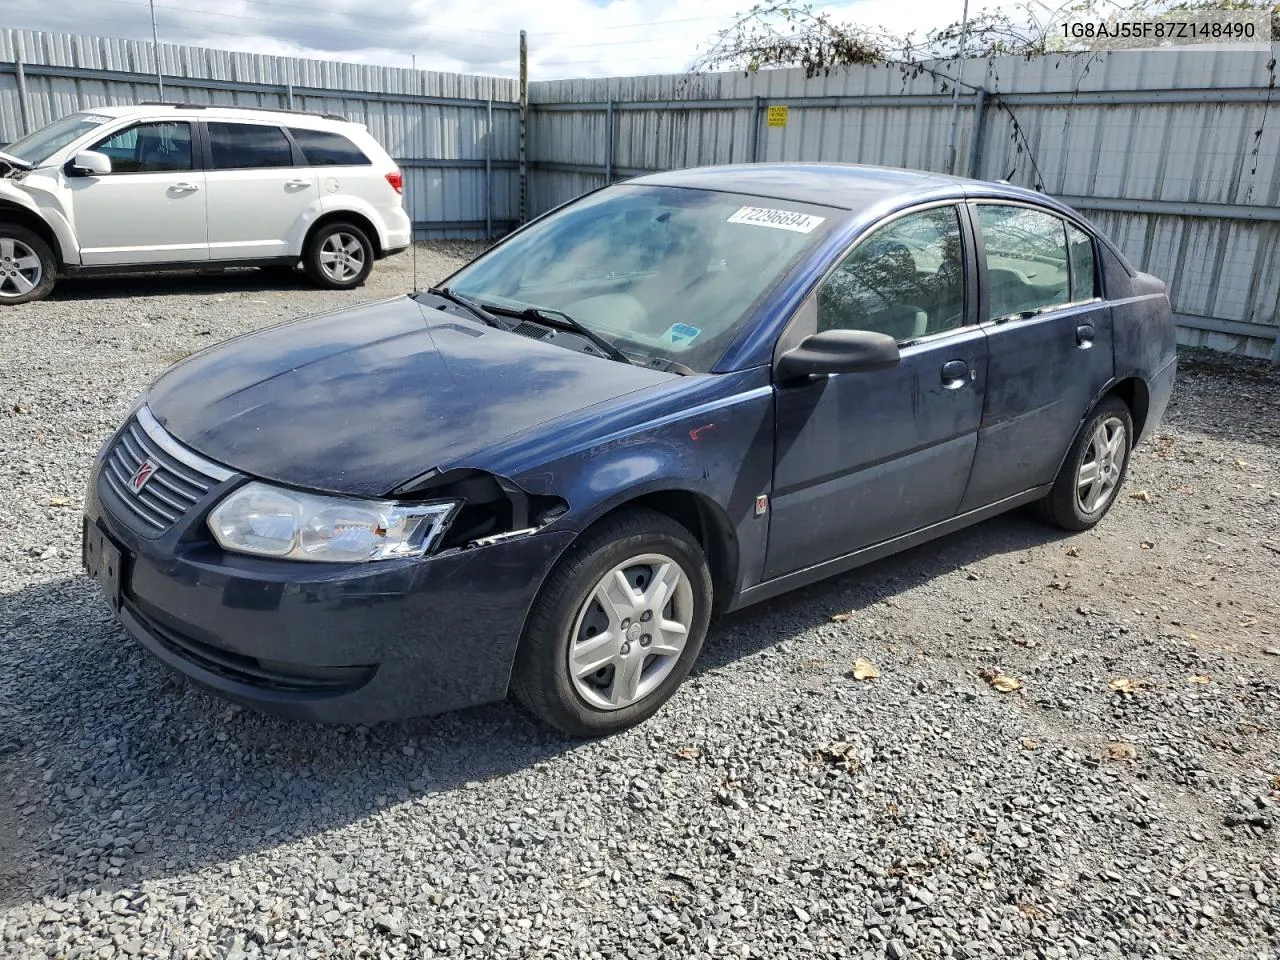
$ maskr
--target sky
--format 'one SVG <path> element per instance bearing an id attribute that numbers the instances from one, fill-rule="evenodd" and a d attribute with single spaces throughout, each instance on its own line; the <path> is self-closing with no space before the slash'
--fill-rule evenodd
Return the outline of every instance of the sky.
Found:
<path id="1" fill-rule="evenodd" d="M 531 80 L 684 72 L 714 36 L 755 0 L 490 0 L 403 0 L 389 5 L 363 0 L 154 0 L 160 41 L 262 53 L 313 57 L 408 67 L 415 61 L 419 69 L 515 77 L 519 30 L 528 31 Z M 149 40 L 152 32 L 148 0 L 3 0 L 5 27 Z M 899 34 L 944 25 L 960 19 L 963 0 L 832 0 L 817 7 L 842 20 L 882 27 Z M 974 7 L 1007 5 L 1007 0 L 975 1 Z"/>

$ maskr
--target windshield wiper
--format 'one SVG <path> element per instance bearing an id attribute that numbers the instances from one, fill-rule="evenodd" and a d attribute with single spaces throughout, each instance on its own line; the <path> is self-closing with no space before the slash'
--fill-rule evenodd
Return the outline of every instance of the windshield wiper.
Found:
<path id="1" fill-rule="evenodd" d="M 480 320 L 490 326 L 500 329 L 510 331 L 510 327 L 487 310 L 481 304 L 451 290 L 447 287 L 430 287 L 426 292 L 447 300 L 467 310 Z"/>
<path id="2" fill-rule="evenodd" d="M 630 365 L 634 362 L 623 352 L 607 340 L 563 311 L 547 308 L 532 306 L 519 311 L 516 315 L 532 320 L 550 321 L 553 325 L 561 327 L 584 337 L 611 359 Z"/>

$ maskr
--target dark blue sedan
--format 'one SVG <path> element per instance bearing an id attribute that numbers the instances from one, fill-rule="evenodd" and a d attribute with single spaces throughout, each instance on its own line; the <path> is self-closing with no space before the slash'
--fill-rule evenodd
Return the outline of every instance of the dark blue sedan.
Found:
<path id="1" fill-rule="evenodd" d="M 173 366 L 150 389 L 94 462 L 85 519 L 84 559 L 127 629 L 163 662 L 227 697 L 297 717 L 362 722 L 447 710 L 515 695 L 540 718 L 573 735 L 600 735 L 649 718 L 688 675 L 713 616 L 850 569 L 1027 503 L 1070 531 L 1093 527 L 1116 499 L 1133 445 L 1156 428 L 1175 381 L 1175 337 L 1164 283 L 1138 271 L 1076 212 L 1042 195 L 1013 187 L 893 169 L 779 164 L 692 169 L 644 177 L 594 192 L 527 225 L 431 291 L 289 323 L 219 345 Z"/>

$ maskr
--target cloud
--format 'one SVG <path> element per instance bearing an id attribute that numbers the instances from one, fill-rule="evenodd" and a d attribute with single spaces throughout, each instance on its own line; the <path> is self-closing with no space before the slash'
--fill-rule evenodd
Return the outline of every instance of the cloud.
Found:
<path id="1" fill-rule="evenodd" d="M 306 56 L 399 66 L 456 72 L 512 76 L 517 72 L 519 30 L 528 31 L 531 79 L 671 73 L 685 71 L 713 36 L 754 0 L 546 0 L 538 5 L 521 0 L 418 0 L 387 6 L 354 0 L 154 0 L 161 41 L 270 54 Z M 147 0 L 100 0 L 71 4 L 34 0 L 4 0 L 7 26 L 88 35 L 151 39 L 151 22 Z M 835 0 L 819 7 L 838 19 L 887 28 L 893 32 L 922 31 L 959 19 L 962 0 Z"/>

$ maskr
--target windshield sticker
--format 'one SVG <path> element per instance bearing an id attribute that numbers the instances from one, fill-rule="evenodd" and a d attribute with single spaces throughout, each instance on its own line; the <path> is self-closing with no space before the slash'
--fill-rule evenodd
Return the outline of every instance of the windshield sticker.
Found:
<path id="1" fill-rule="evenodd" d="M 111 119 L 110 117 L 95 115 L 86 115 L 82 118 L 87 122 L 98 124 L 106 123 Z"/>
<path id="2" fill-rule="evenodd" d="M 702 332 L 700 328 L 687 324 L 677 323 L 670 326 L 666 332 L 660 338 L 662 342 L 673 346 L 682 347 L 691 344 Z"/>
<path id="3" fill-rule="evenodd" d="M 824 221 L 824 217 L 810 215 L 784 210 L 744 206 L 728 217 L 727 222 L 764 226 L 806 234 L 811 232 Z"/>

